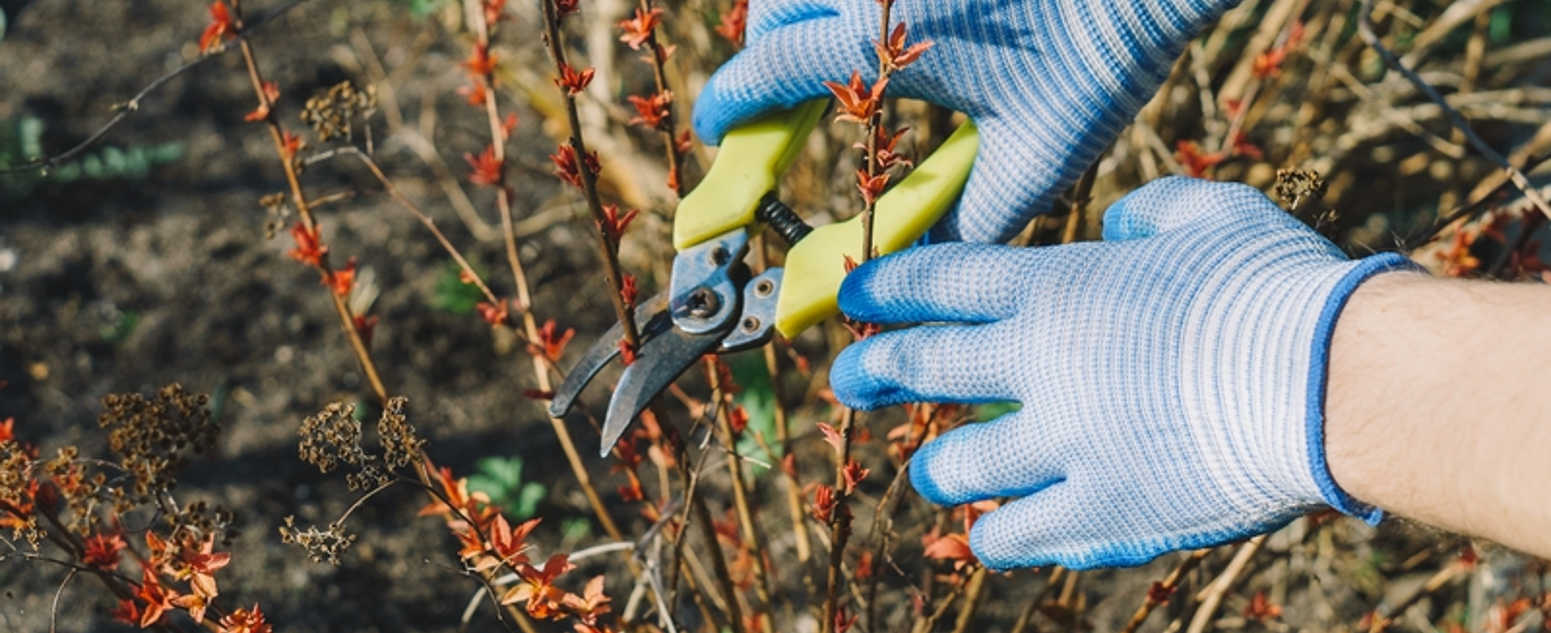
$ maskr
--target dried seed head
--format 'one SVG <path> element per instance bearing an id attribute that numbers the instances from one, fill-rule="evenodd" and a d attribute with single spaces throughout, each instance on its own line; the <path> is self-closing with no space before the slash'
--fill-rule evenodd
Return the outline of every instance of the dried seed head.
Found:
<path id="1" fill-rule="evenodd" d="M 348 140 L 352 137 L 352 124 L 358 120 L 364 121 L 375 111 L 376 103 L 375 87 L 369 86 L 364 90 L 358 89 L 347 80 L 316 94 L 306 102 L 300 115 L 301 120 L 312 127 L 319 140 L 327 141 L 340 136 Z"/>
<path id="2" fill-rule="evenodd" d="M 313 562 L 324 563 L 338 566 L 340 554 L 344 553 L 357 540 L 357 535 L 348 533 L 338 523 L 330 524 L 326 529 L 320 530 L 315 526 L 299 529 L 295 527 L 294 516 L 286 516 L 284 525 L 279 528 L 282 542 L 299 545 Z"/>
<path id="3" fill-rule="evenodd" d="M 389 470 L 397 470 L 419 462 L 427 441 L 417 435 L 414 427 L 408 423 L 406 410 L 408 399 L 402 396 L 396 396 L 388 400 L 378 423 L 379 439 L 384 450 L 384 462 Z"/>
<path id="4" fill-rule="evenodd" d="M 135 481 L 131 501 L 149 501 L 154 495 L 172 490 L 176 483 L 175 476 L 187 462 L 191 453 L 207 451 L 213 447 L 218 428 L 205 407 L 209 398 L 203 394 L 189 394 L 177 383 L 164 387 L 149 399 L 139 394 L 110 394 L 104 398 L 105 411 L 99 417 L 99 426 L 109 429 L 109 447 L 119 458 L 119 464 Z"/>

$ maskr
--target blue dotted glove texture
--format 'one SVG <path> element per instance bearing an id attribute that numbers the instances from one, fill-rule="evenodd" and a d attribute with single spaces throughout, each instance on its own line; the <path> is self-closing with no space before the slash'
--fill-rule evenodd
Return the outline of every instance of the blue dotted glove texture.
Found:
<path id="1" fill-rule="evenodd" d="M 865 410 L 904 402 L 1018 402 L 1022 408 L 992 421 L 956 428 L 924 446 L 910 461 L 911 481 L 922 496 L 944 506 L 1000 497 L 1018 498 L 976 521 L 969 536 L 973 552 L 992 569 L 1054 564 L 1076 569 L 1140 564 L 1168 551 L 1222 543 L 1270 530 L 1324 503 L 1376 523 L 1381 513 L 1345 495 L 1330 477 L 1323 452 L 1323 393 L 1329 343 L 1339 311 L 1359 283 L 1377 273 L 1415 266 L 1395 253 L 1353 260 L 1249 186 L 1171 177 L 1149 184 L 1114 204 L 1104 215 L 1103 241 L 1031 249 L 964 243 L 920 247 L 869 262 L 848 275 L 839 293 L 840 309 L 855 319 L 884 324 L 937 323 L 878 334 L 844 349 L 832 366 L 831 387 L 843 403 Z"/>
<path id="2" fill-rule="evenodd" d="M 928 100 L 969 115 L 980 129 L 981 146 L 959 205 L 928 234 L 928 242 L 958 241 L 1001 242 L 1013 237 L 1033 216 L 1048 211 L 1054 201 L 1117 136 L 1153 94 L 1190 38 L 1239 0 L 906 0 L 894 3 L 891 18 L 909 25 L 909 43 L 930 40 L 936 44 L 915 63 L 894 74 L 887 94 Z M 880 5 L 874 0 L 750 0 L 745 48 L 717 71 L 696 99 L 692 124 L 702 140 L 716 145 L 731 126 L 765 111 L 829 95 L 823 81 L 843 82 L 857 69 L 871 82 L 877 65 L 872 42 L 877 39 Z"/>

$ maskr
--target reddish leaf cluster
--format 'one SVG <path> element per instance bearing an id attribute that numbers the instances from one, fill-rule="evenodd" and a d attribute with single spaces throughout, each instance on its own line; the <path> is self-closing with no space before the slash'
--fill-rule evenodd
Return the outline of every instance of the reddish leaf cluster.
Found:
<path id="1" fill-rule="evenodd" d="M 493 326 L 499 326 L 506 322 L 509 313 L 504 302 L 493 304 L 484 300 L 476 304 L 476 309 L 479 313 L 482 319 Z"/>
<path id="2" fill-rule="evenodd" d="M 856 459 L 852 459 L 847 462 L 842 470 L 845 486 L 846 493 L 850 494 L 861 481 L 865 479 L 870 472 L 870 469 L 865 468 Z"/>
<path id="3" fill-rule="evenodd" d="M 636 8 L 633 18 L 620 21 L 617 26 L 624 32 L 619 41 L 626 42 L 633 50 L 637 50 L 651 38 L 655 29 L 659 24 L 663 9 L 653 8 L 649 11 L 644 11 L 640 8 Z"/>
<path id="4" fill-rule="evenodd" d="M 364 315 L 354 315 L 353 320 L 355 328 L 365 343 L 370 344 L 374 329 L 380 319 L 375 315 L 368 316 Z"/>
<path id="5" fill-rule="evenodd" d="M 478 155 L 465 153 L 464 158 L 472 170 L 468 178 L 471 183 L 482 186 L 499 187 L 503 181 L 503 161 L 495 156 L 495 149 L 493 145 L 489 145 Z"/>
<path id="6" fill-rule="evenodd" d="M 568 617 L 576 618 L 575 630 L 596 632 L 613 631 L 612 627 L 601 620 L 610 611 L 610 600 L 603 592 L 603 576 L 590 579 L 581 595 L 566 592 L 555 585 L 556 580 L 573 568 L 566 553 L 555 553 L 540 566 L 529 564 L 527 539 L 541 521 L 535 518 L 513 526 L 485 495 L 469 492 L 466 478 L 454 478 L 449 468 L 439 468 L 427 460 L 425 467 L 440 489 L 442 496 L 421 511 L 422 516 L 440 516 L 460 543 L 459 556 L 471 570 L 488 576 L 499 575 L 503 569 L 517 573 L 517 582 L 500 594 L 501 605 L 521 604 L 529 616 L 539 619 L 559 620 Z"/>
<path id="7" fill-rule="evenodd" d="M 742 46 L 745 32 L 748 14 L 748 0 L 735 0 L 732 6 L 720 16 L 719 24 L 715 28 L 716 32 L 722 37 L 737 46 Z"/>
<path id="8" fill-rule="evenodd" d="M 568 64 L 561 63 L 559 69 L 560 75 L 553 79 L 556 85 L 564 89 L 567 95 L 574 96 L 582 92 L 594 77 L 595 69 L 590 67 L 585 68 L 579 71 Z"/>
<path id="9" fill-rule="evenodd" d="M 306 146 L 305 140 L 301 137 L 288 131 L 282 130 L 282 148 L 284 156 L 287 160 L 291 160 L 295 158 L 302 148 Z"/>
<path id="10" fill-rule="evenodd" d="M 481 4 L 483 10 L 484 18 L 487 28 L 496 24 L 504 19 L 504 8 L 506 4 L 506 0 L 482 0 Z"/>
<path id="11" fill-rule="evenodd" d="M 161 622 L 167 613 L 179 609 L 185 610 L 196 621 L 202 621 L 211 602 L 219 593 L 214 573 L 230 564 L 229 553 L 213 551 L 214 536 L 196 537 L 189 529 L 177 533 L 169 540 L 164 540 L 152 531 L 147 531 L 145 537 L 148 555 L 141 560 L 141 582 L 130 584 L 132 597 L 121 601 L 113 612 L 114 618 L 145 629 Z M 174 581 L 187 582 L 188 594 L 164 583 L 163 576 Z M 226 627 L 223 621 L 216 630 L 226 633 L 263 630 L 254 628 L 242 629 Z M 121 538 L 115 545 L 114 558 L 125 546 Z"/>
<path id="12" fill-rule="evenodd" d="M 671 91 L 665 90 L 646 97 L 631 95 L 627 97 L 638 113 L 630 120 L 630 124 L 639 125 L 655 130 L 661 129 L 671 114 L 671 105 L 673 98 Z"/>
<path id="13" fill-rule="evenodd" d="M 562 333 L 553 319 L 549 319 L 539 329 L 539 346 L 530 345 L 528 353 L 542 356 L 553 362 L 558 362 L 563 354 L 565 349 L 576 333 L 574 328 L 566 328 Z"/>
<path id="14" fill-rule="evenodd" d="M 580 189 L 583 188 L 582 174 L 576 158 L 574 147 L 568 143 L 562 143 L 554 154 L 550 154 L 550 159 L 555 166 L 554 174 L 562 180 Z M 586 162 L 585 166 L 588 173 L 595 174 L 599 172 L 601 168 L 596 151 L 588 151 L 586 157 Z"/>
<path id="15" fill-rule="evenodd" d="M 209 4 L 209 11 L 211 20 L 199 38 L 199 46 L 201 53 L 207 52 L 226 39 L 233 37 L 236 33 L 235 24 L 229 8 L 224 2 L 217 1 Z"/>
<path id="16" fill-rule="evenodd" d="M 635 275 L 623 274 L 621 281 L 620 296 L 627 307 L 635 305 L 638 293 L 637 281 Z"/>
<path id="17" fill-rule="evenodd" d="M 839 103 L 841 112 L 835 116 L 837 120 L 848 120 L 866 125 L 878 111 L 881 104 L 881 97 L 889 79 L 884 77 L 869 85 L 863 82 L 859 71 L 854 70 L 847 84 L 828 81 L 823 82 Z"/>
<path id="18" fill-rule="evenodd" d="M 1304 29 L 1302 21 L 1293 24 L 1283 43 L 1259 54 L 1253 61 L 1251 68 L 1253 76 L 1262 79 L 1271 78 L 1280 75 L 1282 65 L 1294 49 L 1301 44 Z"/>
<path id="19" fill-rule="evenodd" d="M 1260 621 L 1264 621 L 1279 618 L 1282 614 L 1282 607 L 1273 603 L 1269 600 L 1265 591 L 1261 590 L 1254 594 L 1245 609 L 1244 616 L 1248 619 Z"/>
<path id="20" fill-rule="evenodd" d="M 1449 247 L 1436 253 L 1438 258 L 1442 263 L 1444 275 L 1452 277 L 1464 277 L 1476 271 L 1481 265 L 1480 259 L 1473 254 L 1472 248 L 1479 235 L 1468 230 L 1462 229 L 1454 233 Z"/>
<path id="21" fill-rule="evenodd" d="M 300 262 L 315 267 L 321 266 L 322 258 L 328 253 L 328 247 L 322 243 L 320 234 L 316 227 L 309 229 L 303 223 L 297 222 L 290 231 L 296 246 L 293 250 L 288 251 L 288 255 Z"/>
<path id="22" fill-rule="evenodd" d="M 489 77 L 493 72 L 498 59 L 489 52 L 488 44 L 476 43 L 473 47 L 469 56 L 461 65 L 470 75 L 476 78 L 482 78 Z"/>
<path id="23" fill-rule="evenodd" d="M 1187 170 L 1188 175 L 1197 178 L 1205 177 L 1208 170 L 1228 157 L 1225 152 L 1206 153 L 1195 141 L 1181 140 L 1176 143 L 1175 159 Z"/>
<path id="24" fill-rule="evenodd" d="M 264 97 L 260 104 L 252 111 L 244 115 L 244 122 L 254 122 L 263 120 L 268 118 L 272 105 L 277 101 L 280 95 L 280 91 L 277 83 L 272 81 L 264 81 L 262 85 L 262 92 Z"/>
<path id="25" fill-rule="evenodd" d="M 106 570 L 116 569 L 120 561 L 120 554 L 128 546 L 119 531 L 108 533 L 96 533 L 85 540 L 82 562 L 91 567 Z"/>
<path id="26" fill-rule="evenodd" d="M 488 97 L 484 82 L 480 81 L 475 81 L 468 85 L 458 88 L 457 92 L 464 97 L 467 103 L 472 106 L 479 107 L 483 107 L 486 103 Z"/>
<path id="27" fill-rule="evenodd" d="M 604 216 L 604 220 L 599 227 L 609 239 L 616 243 L 620 240 L 630 223 L 637 217 L 639 210 L 634 209 L 621 213 L 617 204 L 602 204 Z"/>
<path id="28" fill-rule="evenodd" d="M 345 297 L 351 292 L 355 278 L 357 265 L 356 258 L 351 256 L 344 267 L 325 273 L 321 282 L 330 288 L 336 296 Z"/>
<path id="29" fill-rule="evenodd" d="M 747 427 L 749 420 L 749 416 L 747 411 L 743 406 L 739 405 L 732 408 L 728 413 L 728 420 L 729 426 L 734 436 L 740 436 Z"/>
<path id="30" fill-rule="evenodd" d="M 933 46 L 933 41 L 923 41 L 906 47 L 906 25 L 902 23 L 897 23 L 886 42 L 874 42 L 875 51 L 879 60 L 889 67 L 896 69 L 904 68 L 918 59 L 927 50 Z"/>
<path id="31" fill-rule="evenodd" d="M 828 524 L 833 517 L 833 513 L 836 506 L 835 490 L 827 485 L 819 484 L 814 487 L 813 498 L 813 506 L 811 512 L 813 517 L 822 523 Z"/>
<path id="32" fill-rule="evenodd" d="M 940 534 L 939 530 L 935 528 L 921 537 L 924 550 L 922 555 L 932 559 L 953 561 L 954 570 L 958 570 L 977 560 L 970 548 L 967 535 L 958 533 Z"/>

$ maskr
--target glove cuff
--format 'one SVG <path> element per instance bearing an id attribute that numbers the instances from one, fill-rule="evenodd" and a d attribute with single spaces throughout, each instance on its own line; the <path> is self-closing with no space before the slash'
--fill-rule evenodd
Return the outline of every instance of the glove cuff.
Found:
<path id="1" fill-rule="evenodd" d="M 1306 433 L 1308 458 L 1312 476 L 1324 501 L 1342 513 L 1359 518 L 1371 525 L 1376 525 L 1383 517 L 1383 510 L 1357 500 L 1338 486 L 1330 473 L 1324 445 L 1325 402 L 1331 343 L 1338 318 L 1350 297 L 1360 284 L 1372 277 L 1382 273 L 1403 270 L 1422 270 L 1418 265 L 1398 253 L 1384 253 L 1362 259 L 1337 282 L 1326 300 L 1315 327 L 1307 391 Z"/>

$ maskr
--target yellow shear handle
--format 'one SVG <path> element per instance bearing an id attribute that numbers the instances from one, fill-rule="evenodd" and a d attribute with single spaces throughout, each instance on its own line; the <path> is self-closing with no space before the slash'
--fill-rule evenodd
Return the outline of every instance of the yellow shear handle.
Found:
<path id="1" fill-rule="evenodd" d="M 978 132 L 973 122 L 967 121 L 900 182 L 878 199 L 874 214 L 874 248 L 885 255 L 907 248 L 928 230 L 956 201 L 973 165 L 978 145 Z M 818 228 L 788 250 L 780 297 L 777 302 L 776 329 L 789 339 L 837 312 L 837 293 L 845 274 L 845 257 L 862 262 L 862 226 L 860 216 Z"/>
<path id="2" fill-rule="evenodd" d="M 681 251 L 736 228 L 753 224 L 755 210 L 764 195 L 774 190 L 826 108 L 827 100 L 813 100 L 791 110 L 771 112 L 729 131 L 724 137 L 715 160 L 701 182 L 677 206 L 674 222 L 674 248 Z"/>
<path id="3" fill-rule="evenodd" d="M 673 246 L 680 251 L 733 229 L 753 224 L 755 209 L 765 193 L 773 191 L 827 106 L 826 100 L 813 100 L 788 111 L 769 113 L 728 132 L 706 177 L 676 208 Z M 974 123 L 966 122 L 902 181 L 877 200 L 874 222 L 874 247 L 884 255 L 908 247 L 952 206 L 971 170 L 979 141 Z M 776 329 L 789 338 L 837 312 L 836 294 L 845 274 L 845 257 L 861 262 L 862 227 L 859 216 L 846 221 L 817 228 L 789 250 L 776 315 Z"/>

